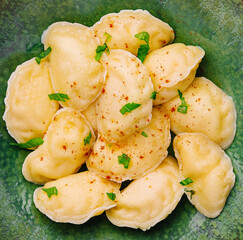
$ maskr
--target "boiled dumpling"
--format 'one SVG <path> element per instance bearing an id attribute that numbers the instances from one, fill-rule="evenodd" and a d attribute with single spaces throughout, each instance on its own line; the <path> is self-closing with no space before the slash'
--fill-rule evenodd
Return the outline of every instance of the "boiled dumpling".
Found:
<path id="1" fill-rule="evenodd" d="M 82 113 L 86 118 L 91 125 L 93 130 L 96 135 L 98 134 L 97 121 L 97 116 L 96 105 L 96 101 L 92 103 L 91 103 L 87 109 L 82 112 Z"/>
<path id="2" fill-rule="evenodd" d="M 3 118 L 5 121 L 9 134 L 18 142 L 24 143 L 34 138 L 40 137 L 42 138 L 48 127 L 54 114 L 58 110 L 59 106 L 58 102 L 49 99 L 48 95 L 53 93 L 53 91 L 50 79 L 49 71 L 45 60 L 43 60 L 39 66 L 35 60 L 36 59 L 32 59 L 18 66 L 11 76 L 8 82 L 8 86 L 5 101 L 5 112 Z"/>
<path id="3" fill-rule="evenodd" d="M 146 43 L 140 40 L 135 37 L 135 35 L 141 32 L 148 32 L 150 36 L 149 41 L 150 51 L 160 48 L 174 40 L 174 32 L 172 28 L 166 23 L 157 18 L 153 17 L 148 11 L 142 10 L 123 10 L 118 13 L 111 13 L 106 15 L 102 17 L 100 21 L 95 24 L 92 28 L 97 36 L 98 36 L 102 43 L 104 43 L 106 39 L 106 35 L 103 33 L 107 33 L 111 35 L 111 39 L 108 43 L 109 49 L 120 49 L 127 50 L 136 56 L 139 46 Z"/>
<path id="4" fill-rule="evenodd" d="M 97 118 L 98 130 L 101 136 L 105 138 L 107 141 L 112 143 L 124 140 L 130 135 L 143 128 L 148 125 L 151 119 L 152 105 L 152 99 L 150 99 L 151 94 L 153 91 L 153 85 L 149 76 L 147 69 L 142 65 L 140 60 L 130 53 L 123 50 L 111 50 L 108 59 L 108 72 L 106 85 L 102 93 L 97 102 Z M 124 114 L 119 111 L 128 104 L 141 104 L 133 110 Z"/>
<path id="5" fill-rule="evenodd" d="M 209 139 L 206 135 L 199 133 L 183 133 L 176 136 L 173 143 L 176 157 L 178 160 L 181 177 L 181 181 L 189 177 L 193 182 L 185 186 L 187 191 L 186 194 L 191 203 L 203 214 L 208 217 L 213 218 L 217 217 L 222 210 L 229 194 L 233 186 L 234 186 L 235 178 L 231 161 L 229 157 L 225 153 L 218 145 Z"/>
<path id="6" fill-rule="evenodd" d="M 60 178 L 77 172 L 81 166 L 87 159 L 91 148 L 95 138 L 93 131 L 90 125 L 81 113 L 70 108 L 63 108 L 55 114 L 44 138 L 44 143 L 41 145 L 34 151 L 28 155 L 24 162 L 22 171 L 24 176 L 27 180 L 38 184 L 42 184 L 52 180 Z"/>
<path id="7" fill-rule="evenodd" d="M 78 110 L 85 110 L 99 95 L 105 82 L 106 66 L 102 61 L 99 62 L 95 60 L 96 53 L 96 49 L 100 42 L 91 29 L 78 23 L 58 22 L 53 24 L 42 34 L 42 41 L 46 48 L 50 46 L 52 50 L 50 54 L 50 67 L 51 79 L 54 91 L 57 92 L 67 94 L 70 99 L 60 103 L 62 106 L 71 107 Z M 106 55 L 104 52 L 101 58 L 106 59 Z"/>
<path id="8" fill-rule="evenodd" d="M 106 210 L 115 206 L 116 206 L 116 200 L 112 200 L 108 197 L 107 193 L 113 193 L 117 197 L 119 196 L 119 192 L 120 184 L 98 177 L 88 171 L 86 171 L 47 183 L 42 187 L 36 189 L 34 193 L 34 201 L 35 205 L 40 211 L 46 215 L 52 220 L 58 222 L 63 222 L 77 224 L 81 224 L 89 220 L 91 217 L 96 216 L 102 214 Z M 43 191 L 43 187 L 45 189 L 56 188 L 57 195 L 53 195 L 49 198 L 46 192 Z"/>
<path id="9" fill-rule="evenodd" d="M 154 51 L 147 55 L 145 59 L 144 64 L 149 71 L 156 92 L 158 93 L 154 102 L 155 105 L 158 105 L 168 101 L 178 95 L 178 88 L 182 93 L 191 83 L 195 77 L 196 71 L 205 53 L 203 49 L 199 47 L 193 46 L 187 46 L 181 43 L 175 43 Z"/>
<path id="10" fill-rule="evenodd" d="M 109 220 L 115 225 L 122 227 L 139 228 L 145 231 L 149 229 L 156 224 L 167 217 L 175 208 L 180 200 L 184 192 L 182 187 L 179 183 L 179 172 L 177 163 L 175 159 L 171 157 L 167 157 L 161 164 L 159 167 L 152 172 L 132 182 L 128 187 L 123 190 L 117 199 L 117 206 L 107 211 L 106 214 Z"/>
<path id="11" fill-rule="evenodd" d="M 127 180 L 136 179 L 155 169 L 167 155 L 167 149 L 170 143 L 170 126 L 169 119 L 160 109 L 153 109 L 153 115 L 152 120 L 148 126 L 141 130 L 139 130 L 122 142 L 115 144 L 110 144 L 100 135 L 94 145 L 91 155 L 86 163 L 89 170 L 94 172 L 98 175 L 119 182 Z M 121 163 L 125 160 L 124 164 Z"/>
<path id="12" fill-rule="evenodd" d="M 236 130 L 236 112 L 232 98 L 228 96 L 219 88 L 214 83 L 203 77 L 196 78 L 192 85 L 182 94 L 186 102 L 189 106 L 186 114 L 183 114 L 177 111 L 177 107 L 181 104 L 181 100 L 178 97 L 162 105 L 163 110 L 170 116 L 171 122 L 171 130 L 176 134 L 184 132 L 200 132 L 206 134 L 209 138 L 217 143 L 224 149 L 230 146 L 234 138 Z"/>

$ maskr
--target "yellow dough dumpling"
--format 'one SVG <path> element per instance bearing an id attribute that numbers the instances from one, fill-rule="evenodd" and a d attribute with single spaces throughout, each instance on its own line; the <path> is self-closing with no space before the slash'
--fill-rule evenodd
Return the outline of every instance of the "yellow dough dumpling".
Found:
<path id="1" fill-rule="evenodd" d="M 189 178 L 194 182 L 185 186 L 186 190 L 186 194 L 189 200 L 201 213 L 210 218 L 214 218 L 218 216 L 222 210 L 229 194 L 234 185 L 235 179 L 232 164 L 230 159 L 222 149 L 205 135 L 201 133 L 183 133 L 176 136 L 173 143 L 175 154 L 178 161 L 181 176 L 181 180 Z"/>
<path id="2" fill-rule="evenodd" d="M 175 159 L 171 157 L 167 157 L 160 165 L 160 166 L 153 171 L 139 179 L 133 181 L 128 187 L 123 190 L 117 199 L 117 206 L 107 211 L 106 212 L 107 217 L 114 225 L 122 227 L 139 228 L 144 231 L 149 229 L 156 224 L 167 217 L 175 208 L 180 200 L 184 192 L 182 187 L 179 183 L 179 171 L 177 163 Z"/>
<path id="3" fill-rule="evenodd" d="M 43 137 L 50 123 L 53 116 L 59 107 L 58 102 L 49 100 L 48 95 L 53 93 L 48 67 L 46 61 L 43 59 L 39 66 L 35 60 L 34 58 L 18 66 L 11 76 L 8 82 L 8 86 L 5 101 L 5 112 L 3 118 L 5 121 L 9 133 L 17 142 L 22 143 L 26 142 L 32 139 L 32 138 Z"/>
<path id="4" fill-rule="evenodd" d="M 78 224 L 82 224 L 87 221 L 92 217 L 102 214 L 106 210 L 116 206 L 116 199 L 119 195 L 120 184 L 96 176 L 88 171 L 86 171 L 53 181 L 45 184 L 44 187 L 37 188 L 34 193 L 34 202 L 36 207 L 53 221 L 60 222 Z M 50 188 L 54 189 L 54 195 L 48 196 L 44 190 L 47 189 L 51 190 Z M 113 198 L 108 197 L 108 194 L 114 194 Z"/>
<path id="5" fill-rule="evenodd" d="M 203 49 L 199 47 L 193 46 L 187 46 L 181 43 L 175 43 L 154 51 L 147 55 L 145 59 L 144 64 L 149 71 L 156 92 L 158 93 L 154 102 L 154 105 L 158 105 L 168 101 L 178 95 L 178 88 L 182 92 L 187 89 L 187 88 L 195 78 L 196 71 L 205 53 Z"/>
<path id="6" fill-rule="evenodd" d="M 111 13 L 104 16 L 92 27 L 95 33 L 103 44 L 107 38 L 104 34 L 106 32 L 112 36 L 108 44 L 109 49 L 120 49 L 127 50 L 136 56 L 139 46 L 145 43 L 145 42 L 136 38 L 135 35 L 141 32 L 148 32 L 150 36 L 149 41 L 150 51 L 161 48 L 167 44 L 171 43 L 174 39 L 174 31 L 168 24 L 153 16 L 149 12 L 145 10 L 123 10 L 118 13 Z"/>
<path id="7" fill-rule="evenodd" d="M 86 109 L 100 94 L 105 81 L 106 71 L 106 65 L 104 62 L 106 58 L 106 54 L 102 53 L 102 57 L 99 62 L 95 60 L 96 53 L 96 49 L 100 42 L 98 38 L 94 36 L 94 32 L 89 28 L 83 25 L 76 23 L 58 22 L 49 26 L 47 30 L 43 33 L 42 38 L 45 48 L 51 47 L 52 49 L 49 59 L 50 61 L 50 69 L 52 85 L 55 92 L 67 94 L 70 99 L 59 103 L 64 107 L 70 107 L 81 111 Z"/>
<path id="8" fill-rule="evenodd" d="M 81 113 L 70 108 L 62 108 L 55 114 L 44 138 L 44 143 L 41 145 L 34 151 L 28 155 L 24 162 L 22 171 L 25 178 L 29 181 L 38 184 L 42 184 L 52 180 L 60 178 L 77 172 L 81 166 L 87 159 L 95 138 L 93 131 L 90 125 Z"/>
<path id="9" fill-rule="evenodd" d="M 197 77 L 187 90 L 182 94 L 188 106 L 187 113 L 183 114 L 177 111 L 178 106 L 181 104 L 181 99 L 177 97 L 162 105 L 162 109 L 168 114 L 171 120 L 171 130 L 176 134 L 184 132 L 200 132 L 206 135 L 224 149 L 228 148 L 233 141 L 236 131 L 236 110 L 232 98 L 226 94 L 211 81 L 203 77 Z"/>

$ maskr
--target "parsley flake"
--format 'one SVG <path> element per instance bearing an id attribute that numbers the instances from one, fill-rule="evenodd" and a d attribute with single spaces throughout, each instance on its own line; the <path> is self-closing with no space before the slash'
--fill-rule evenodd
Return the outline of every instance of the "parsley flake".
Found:
<path id="1" fill-rule="evenodd" d="M 109 42 L 111 39 L 111 35 L 109 33 L 105 32 L 104 35 L 104 36 L 108 36 L 107 37 L 105 42 Z"/>
<path id="2" fill-rule="evenodd" d="M 181 100 L 181 105 L 178 106 L 177 111 L 181 113 L 186 114 L 187 112 L 188 105 L 185 101 L 185 98 L 184 98 L 182 93 L 181 93 L 179 89 L 178 90 L 179 97 Z"/>
<path id="3" fill-rule="evenodd" d="M 99 45 L 96 50 L 96 54 L 95 59 L 97 61 L 99 61 L 103 53 L 107 48 L 108 50 L 108 47 L 106 43 L 105 43 L 101 46 Z"/>
<path id="4" fill-rule="evenodd" d="M 133 103 L 128 103 L 121 108 L 120 111 L 122 115 L 123 115 L 128 112 L 130 112 L 135 109 L 139 107 L 140 106 L 142 105 L 137 103 L 131 102 Z"/>
<path id="5" fill-rule="evenodd" d="M 42 190 L 47 193 L 48 198 L 51 198 L 52 195 L 58 195 L 58 191 L 56 187 L 54 186 L 55 187 L 47 188 L 48 189 L 43 188 Z"/>
<path id="6" fill-rule="evenodd" d="M 156 95 L 158 94 L 155 90 L 153 93 L 152 91 L 150 98 L 154 100 L 156 99 Z"/>
<path id="7" fill-rule="evenodd" d="M 27 149 L 35 147 L 40 145 L 44 143 L 44 142 L 42 138 L 38 137 L 39 138 L 34 138 L 30 140 L 25 143 L 10 143 L 10 145 L 17 146 L 20 148 L 27 148 Z"/>
<path id="8" fill-rule="evenodd" d="M 112 193 L 107 193 L 109 192 L 106 193 L 109 199 L 113 201 L 116 199 L 116 194 L 111 192 Z"/>
<path id="9" fill-rule="evenodd" d="M 150 36 L 148 32 L 141 32 L 137 34 L 136 33 L 135 37 L 141 40 L 143 40 L 147 43 L 146 44 L 140 45 L 139 49 L 138 50 L 137 56 L 141 61 L 143 63 L 145 58 L 147 54 L 150 49 L 149 44 L 149 38 Z"/>
<path id="10" fill-rule="evenodd" d="M 39 63 L 40 65 L 41 60 L 47 56 L 47 54 L 48 56 L 52 49 L 51 47 L 48 47 L 45 51 L 41 52 L 35 59 L 38 65 Z"/>
<path id="11" fill-rule="evenodd" d="M 189 190 L 186 188 L 184 188 L 185 193 L 186 192 L 190 192 L 191 194 L 190 198 L 191 197 L 192 200 L 192 195 L 196 193 L 194 190 Z"/>
<path id="12" fill-rule="evenodd" d="M 187 178 L 183 180 L 179 183 L 184 186 L 189 184 L 194 182 L 193 181 L 191 178 Z"/>
<path id="13" fill-rule="evenodd" d="M 141 134 L 141 135 L 145 137 L 149 137 L 148 136 L 143 130 Z"/>
<path id="14" fill-rule="evenodd" d="M 128 169 L 130 160 L 132 159 L 124 153 L 120 156 L 118 156 L 118 162 L 119 164 L 123 164 L 125 169 Z"/>
<path id="15" fill-rule="evenodd" d="M 89 132 L 89 134 L 84 140 L 84 145 L 89 144 L 92 136 L 91 132 Z"/>
<path id="16" fill-rule="evenodd" d="M 49 94 L 48 96 L 50 100 L 54 100 L 63 102 L 67 101 L 65 99 L 69 100 L 70 99 L 67 94 L 61 93 L 56 93 L 52 94 Z"/>

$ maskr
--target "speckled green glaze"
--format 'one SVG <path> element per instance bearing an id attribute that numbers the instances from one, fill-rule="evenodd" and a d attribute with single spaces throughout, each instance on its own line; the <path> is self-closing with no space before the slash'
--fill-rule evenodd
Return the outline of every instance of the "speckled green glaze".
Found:
<path id="1" fill-rule="evenodd" d="M 35 207 L 32 200 L 33 191 L 37 186 L 25 181 L 21 173 L 22 164 L 29 151 L 19 150 L 9 145 L 13 140 L 7 133 L 4 122 L 0 118 L 0 239 L 32 239 L 44 240 L 59 239 L 104 239 L 113 240 L 124 239 L 128 240 L 133 239 L 167 239 L 171 240 L 180 239 L 186 240 L 190 239 L 209 240 L 238 240 L 243 239 L 243 172 L 241 155 L 243 155 L 242 145 L 243 141 L 243 103 L 242 98 L 243 94 L 242 47 L 242 17 L 243 5 L 241 0 L 166 0 L 162 1 L 152 0 L 126 0 L 120 1 L 112 0 L 34 0 L 0 0 L 0 116 L 4 111 L 4 99 L 7 86 L 7 81 L 10 75 L 15 69 L 17 65 L 33 57 L 41 50 L 38 46 L 42 32 L 53 22 L 62 21 L 78 22 L 90 26 L 99 20 L 101 16 L 111 12 L 116 12 L 122 9 L 145 9 L 155 16 L 169 23 L 174 29 L 176 33 L 176 42 L 182 42 L 187 44 L 198 45 L 205 49 L 206 55 L 201 64 L 197 75 L 209 78 L 231 96 L 235 102 L 238 116 L 237 122 L 238 126 L 236 137 L 232 145 L 227 151 L 233 163 L 236 176 L 236 184 L 229 197 L 226 205 L 220 216 L 215 219 L 208 219 L 198 212 L 187 200 L 184 196 L 174 212 L 165 220 L 161 222 L 147 232 L 126 228 L 119 228 L 109 223 L 104 214 L 94 218 L 82 225 L 61 224 L 53 222 L 39 212 Z"/>

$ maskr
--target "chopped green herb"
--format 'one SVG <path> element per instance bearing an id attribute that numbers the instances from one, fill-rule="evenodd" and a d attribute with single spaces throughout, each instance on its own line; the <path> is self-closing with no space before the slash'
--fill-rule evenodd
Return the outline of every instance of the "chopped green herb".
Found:
<path id="1" fill-rule="evenodd" d="M 138 50 L 137 56 L 141 61 L 143 63 L 148 52 L 150 48 L 149 45 L 140 45 L 140 48 Z"/>
<path id="2" fill-rule="evenodd" d="M 70 99 L 67 94 L 59 93 L 55 93 L 53 94 L 49 94 L 48 96 L 50 100 L 54 100 L 58 101 L 65 102 L 65 99 L 68 99 L 66 100 Z"/>
<path id="3" fill-rule="evenodd" d="M 152 91 L 150 98 L 154 100 L 156 99 L 156 95 L 158 94 L 155 90 L 153 93 Z"/>
<path id="4" fill-rule="evenodd" d="M 108 143 L 108 147 L 111 147 L 113 145 L 109 144 Z"/>
<path id="5" fill-rule="evenodd" d="M 112 193 L 106 193 L 109 199 L 113 201 L 116 199 L 116 194 L 111 192 Z"/>
<path id="6" fill-rule="evenodd" d="M 111 35 L 109 33 L 105 32 L 104 35 L 104 36 L 108 36 L 107 37 L 105 42 L 109 42 L 111 39 Z"/>
<path id="7" fill-rule="evenodd" d="M 96 50 L 96 54 L 95 59 L 97 61 L 99 61 L 103 53 L 107 48 L 108 50 L 108 47 L 106 43 L 105 43 L 101 46 L 99 45 Z"/>
<path id="8" fill-rule="evenodd" d="M 42 138 L 38 137 L 39 138 L 34 138 L 30 140 L 25 143 L 10 143 L 10 145 L 17 146 L 20 148 L 32 148 L 39 145 L 43 144 L 44 142 Z"/>
<path id="9" fill-rule="evenodd" d="M 48 47 L 45 51 L 41 52 L 35 59 L 38 64 L 40 64 L 41 60 L 47 56 L 51 51 L 52 50 L 51 47 Z"/>
<path id="10" fill-rule="evenodd" d="M 141 135 L 145 137 L 149 137 L 148 136 L 143 130 L 141 134 Z"/>
<path id="11" fill-rule="evenodd" d="M 183 180 L 179 183 L 184 186 L 189 184 L 194 182 L 193 181 L 191 178 L 187 178 Z"/>
<path id="12" fill-rule="evenodd" d="M 58 191 L 56 187 L 54 186 L 55 187 L 47 188 L 48 189 L 43 188 L 42 190 L 47 193 L 48 198 L 51 198 L 52 195 L 58 195 Z"/>
<path id="13" fill-rule="evenodd" d="M 184 95 L 180 92 L 179 88 L 178 90 L 179 97 L 181 100 L 181 105 L 178 106 L 177 111 L 181 113 L 186 114 L 187 112 L 188 104 L 186 104 L 185 99 L 183 96 Z"/>
<path id="14" fill-rule="evenodd" d="M 140 45 L 140 46 L 138 50 L 137 56 L 141 61 L 143 63 L 146 56 L 150 48 L 149 45 L 149 37 L 150 37 L 148 32 L 141 32 L 137 34 L 136 33 L 135 37 L 141 40 L 144 40 L 147 44 Z"/>
<path id="15" fill-rule="evenodd" d="M 92 136 L 91 132 L 89 132 L 89 134 L 84 140 L 84 145 L 91 143 L 90 142 L 90 140 Z"/>
<path id="16" fill-rule="evenodd" d="M 123 164 L 125 169 L 128 169 L 129 163 L 131 159 L 130 160 L 130 156 L 129 158 L 124 152 L 121 156 L 118 156 L 118 162 L 119 164 Z"/>
<path id="17" fill-rule="evenodd" d="M 137 34 L 136 33 L 135 37 L 141 40 L 144 40 L 149 46 L 149 38 L 150 36 L 148 32 L 141 32 Z"/>
<path id="18" fill-rule="evenodd" d="M 139 107 L 140 106 L 142 105 L 140 104 L 135 103 L 131 102 L 133 103 L 129 103 L 123 106 L 120 110 L 121 114 L 123 115 L 128 112 L 130 112 L 135 109 Z"/>
<path id="19" fill-rule="evenodd" d="M 189 190 L 186 188 L 184 188 L 185 193 L 186 192 L 190 192 L 191 194 L 190 198 L 191 197 L 192 200 L 192 195 L 196 193 L 195 192 L 194 190 Z"/>

